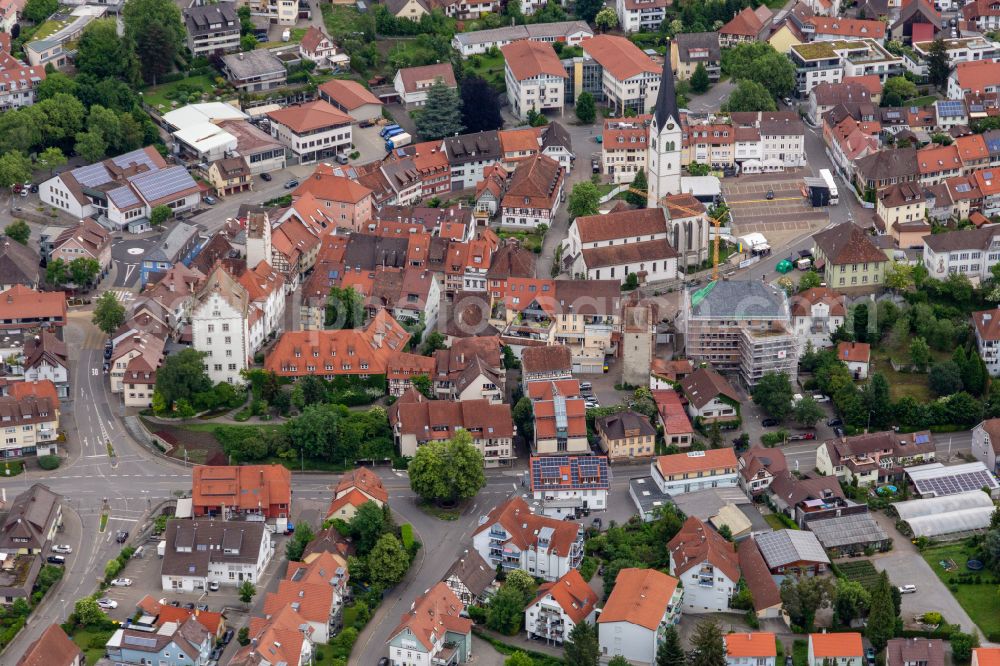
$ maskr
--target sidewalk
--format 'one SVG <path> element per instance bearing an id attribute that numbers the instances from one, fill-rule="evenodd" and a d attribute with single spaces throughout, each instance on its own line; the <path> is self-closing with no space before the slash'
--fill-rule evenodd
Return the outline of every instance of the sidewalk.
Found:
<path id="1" fill-rule="evenodd" d="M 517 635 L 513 636 L 507 636 L 494 631 L 487 628 L 483 625 L 478 625 L 474 628 L 478 633 L 516 648 L 550 655 L 559 658 L 563 658 L 563 651 L 562 646 L 548 643 L 544 641 L 528 639 L 524 631 L 519 631 Z"/>

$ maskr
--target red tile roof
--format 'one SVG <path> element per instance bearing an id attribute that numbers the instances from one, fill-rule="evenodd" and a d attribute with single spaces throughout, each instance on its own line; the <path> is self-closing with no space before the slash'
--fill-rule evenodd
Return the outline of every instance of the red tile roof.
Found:
<path id="1" fill-rule="evenodd" d="M 957 64 L 955 74 L 960 90 L 968 90 L 972 92 L 984 92 L 989 87 L 997 88 L 1000 77 L 1000 63 L 984 60 L 985 61 L 962 62 Z"/>
<path id="2" fill-rule="evenodd" d="M 726 656 L 732 658 L 757 657 L 777 657 L 775 634 L 767 632 L 756 632 L 754 633 L 734 633 L 728 634 L 724 637 Z"/>
<path id="3" fill-rule="evenodd" d="M 671 435 L 692 433 L 693 429 L 687 414 L 676 391 L 672 390 L 653 390 L 652 395 L 664 427 L 664 434 Z"/>
<path id="4" fill-rule="evenodd" d="M 23 285 L 16 285 L 0 294 L 0 320 L 9 319 L 16 322 L 31 319 L 41 319 L 60 320 L 65 323 L 67 310 L 65 293 L 60 291 L 50 292 L 40 292 Z"/>
<path id="5" fill-rule="evenodd" d="M 656 464 L 659 471 L 665 478 L 673 475 L 693 472 L 717 470 L 725 468 L 735 471 L 736 467 L 736 458 L 732 448 L 722 448 L 660 456 L 656 460 Z"/>
<path id="6" fill-rule="evenodd" d="M 726 575 L 732 581 L 739 581 L 740 569 L 736 552 L 733 545 L 696 517 L 692 516 L 687 519 L 679 532 L 667 544 L 671 557 L 672 571 L 679 577 L 692 568 L 706 561 Z M 718 449 L 727 451 L 732 455 L 732 449 Z"/>
<path id="7" fill-rule="evenodd" d="M 609 73 L 618 81 L 624 81 L 646 73 L 658 75 L 663 68 L 658 65 L 632 42 L 624 37 L 602 34 L 583 40 L 580 44 L 584 51 L 602 66 L 603 70 Z"/>
<path id="8" fill-rule="evenodd" d="M 351 124 L 352 118 L 329 103 L 323 100 L 315 100 L 304 104 L 290 106 L 268 112 L 267 115 L 271 120 L 287 127 L 293 132 L 300 135 L 327 128 Z"/>
<path id="9" fill-rule="evenodd" d="M 447 586 L 445 582 L 439 582 L 413 602 L 413 608 L 402 616 L 399 625 L 389 634 L 393 638 L 405 629 L 429 651 L 447 632 L 467 635 L 471 632 L 472 619 L 459 617 L 465 606 Z"/>
<path id="10" fill-rule="evenodd" d="M 843 633 L 814 633 L 809 635 L 809 640 L 812 646 L 813 657 L 819 659 L 843 657 L 863 657 L 862 637 L 860 633 L 852 632 Z"/>
<path id="11" fill-rule="evenodd" d="M 342 476 L 334 491 L 337 496 L 352 489 L 359 490 L 372 499 L 384 503 L 388 501 L 388 493 L 378 475 L 366 467 L 360 467 Z"/>
<path id="12" fill-rule="evenodd" d="M 71 666 L 81 654 L 81 650 L 69 638 L 63 629 L 57 624 L 52 624 L 29 646 L 17 662 L 17 666 Z"/>
<path id="13" fill-rule="evenodd" d="M 530 605 L 534 605 L 547 596 L 551 597 L 576 624 L 586 619 L 595 608 L 598 600 L 597 595 L 576 569 L 572 569 L 558 580 L 554 582 L 545 583 L 540 586 L 534 599 Z"/>
<path id="14" fill-rule="evenodd" d="M 372 104 L 382 106 L 382 102 L 377 97 L 361 84 L 352 80 L 344 79 L 332 79 L 319 86 L 319 90 L 348 110 L 353 110 L 367 104 Z"/>
<path id="15" fill-rule="evenodd" d="M 837 358 L 847 363 L 853 362 L 860 363 L 868 363 L 870 359 L 870 346 L 868 343 L 848 342 L 839 342 L 837 349 Z"/>
<path id="16" fill-rule="evenodd" d="M 613 622 L 626 622 L 652 630 L 657 629 L 677 588 L 678 583 L 677 579 L 654 569 L 625 568 L 620 570 L 615 580 L 615 584 L 598 620 L 598 625 Z"/>
<path id="17" fill-rule="evenodd" d="M 540 75 L 547 75 L 562 78 L 567 78 L 566 71 L 551 44 L 529 40 L 521 40 L 505 45 L 501 50 L 507 66 L 516 80 L 521 81 Z"/>
<path id="18" fill-rule="evenodd" d="M 491 528 L 495 524 L 500 524 L 508 535 L 508 541 L 522 551 L 533 547 L 536 543 L 541 528 L 550 527 L 553 532 L 550 543 L 551 552 L 562 557 L 567 557 L 572 546 L 576 541 L 582 528 L 578 522 L 560 520 L 532 513 L 528 505 L 522 497 L 515 495 L 504 503 L 494 507 L 473 533 L 473 536 Z"/>
<path id="19" fill-rule="evenodd" d="M 227 466 L 196 466 L 192 471 L 192 499 L 195 507 L 218 507 L 224 503 L 227 507 L 235 506 L 242 510 L 252 510 L 261 507 L 266 508 L 273 505 L 283 505 L 290 508 L 291 498 L 290 471 L 282 465 L 269 465 Z"/>

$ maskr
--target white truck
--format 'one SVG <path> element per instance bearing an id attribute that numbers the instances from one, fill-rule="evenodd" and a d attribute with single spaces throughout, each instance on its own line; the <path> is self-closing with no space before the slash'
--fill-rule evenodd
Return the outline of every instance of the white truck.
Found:
<path id="1" fill-rule="evenodd" d="M 408 145 L 412 142 L 412 136 L 405 132 L 402 132 L 388 138 L 385 143 L 386 152 Z"/>

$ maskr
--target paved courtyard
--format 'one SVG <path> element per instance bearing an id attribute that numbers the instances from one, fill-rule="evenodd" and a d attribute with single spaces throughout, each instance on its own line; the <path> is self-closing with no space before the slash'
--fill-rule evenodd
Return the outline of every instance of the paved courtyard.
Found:
<path id="1" fill-rule="evenodd" d="M 824 226 L 829 218 L 826 208 L 813 208 L 807 198 L 803 195 L 804 185 L 800 176 L 790 177 L 788 173 L 746 176 L 722 181 L 723 196 L 732 211 L 734 234 L 788 230 L 807 230 Z M 767 193 L 771 189 L 774 198 L 767 200 Z"/>

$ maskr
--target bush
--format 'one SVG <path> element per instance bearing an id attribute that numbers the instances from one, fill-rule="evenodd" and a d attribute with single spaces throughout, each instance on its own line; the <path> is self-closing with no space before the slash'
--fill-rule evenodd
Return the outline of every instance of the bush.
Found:
<path id="1" fill-rule="evenodd" d="M 589 556 L 585 556 L 579 569 L 580 573 L 584 580 L 589 582 L 598 569 L 598 561 L 594 558 Z"/>
<path id="2" fill-rule="evenodd" d="M 784 429 L 774 432 L 766 433 L 761 436 L 761 441 L 764 446 L 769 447 L 773 447 L 781 443 L 787 439 L 788 433 Z"/>
<path id="3" fill-rule="evenodd" d="M 411 524 L 408 523 L 401 525 L 400 532 L 401 541 L 404 547 L 408 550 L 414 546 L 413 528 Z"/>
<path id="4" fill-rule="evenodd" d="M 50 471 L 58 468 L 61 463 L 61 459 L 56 455 L 45 455 L 38 458 L 38 465 L 44 470 Z"/>

